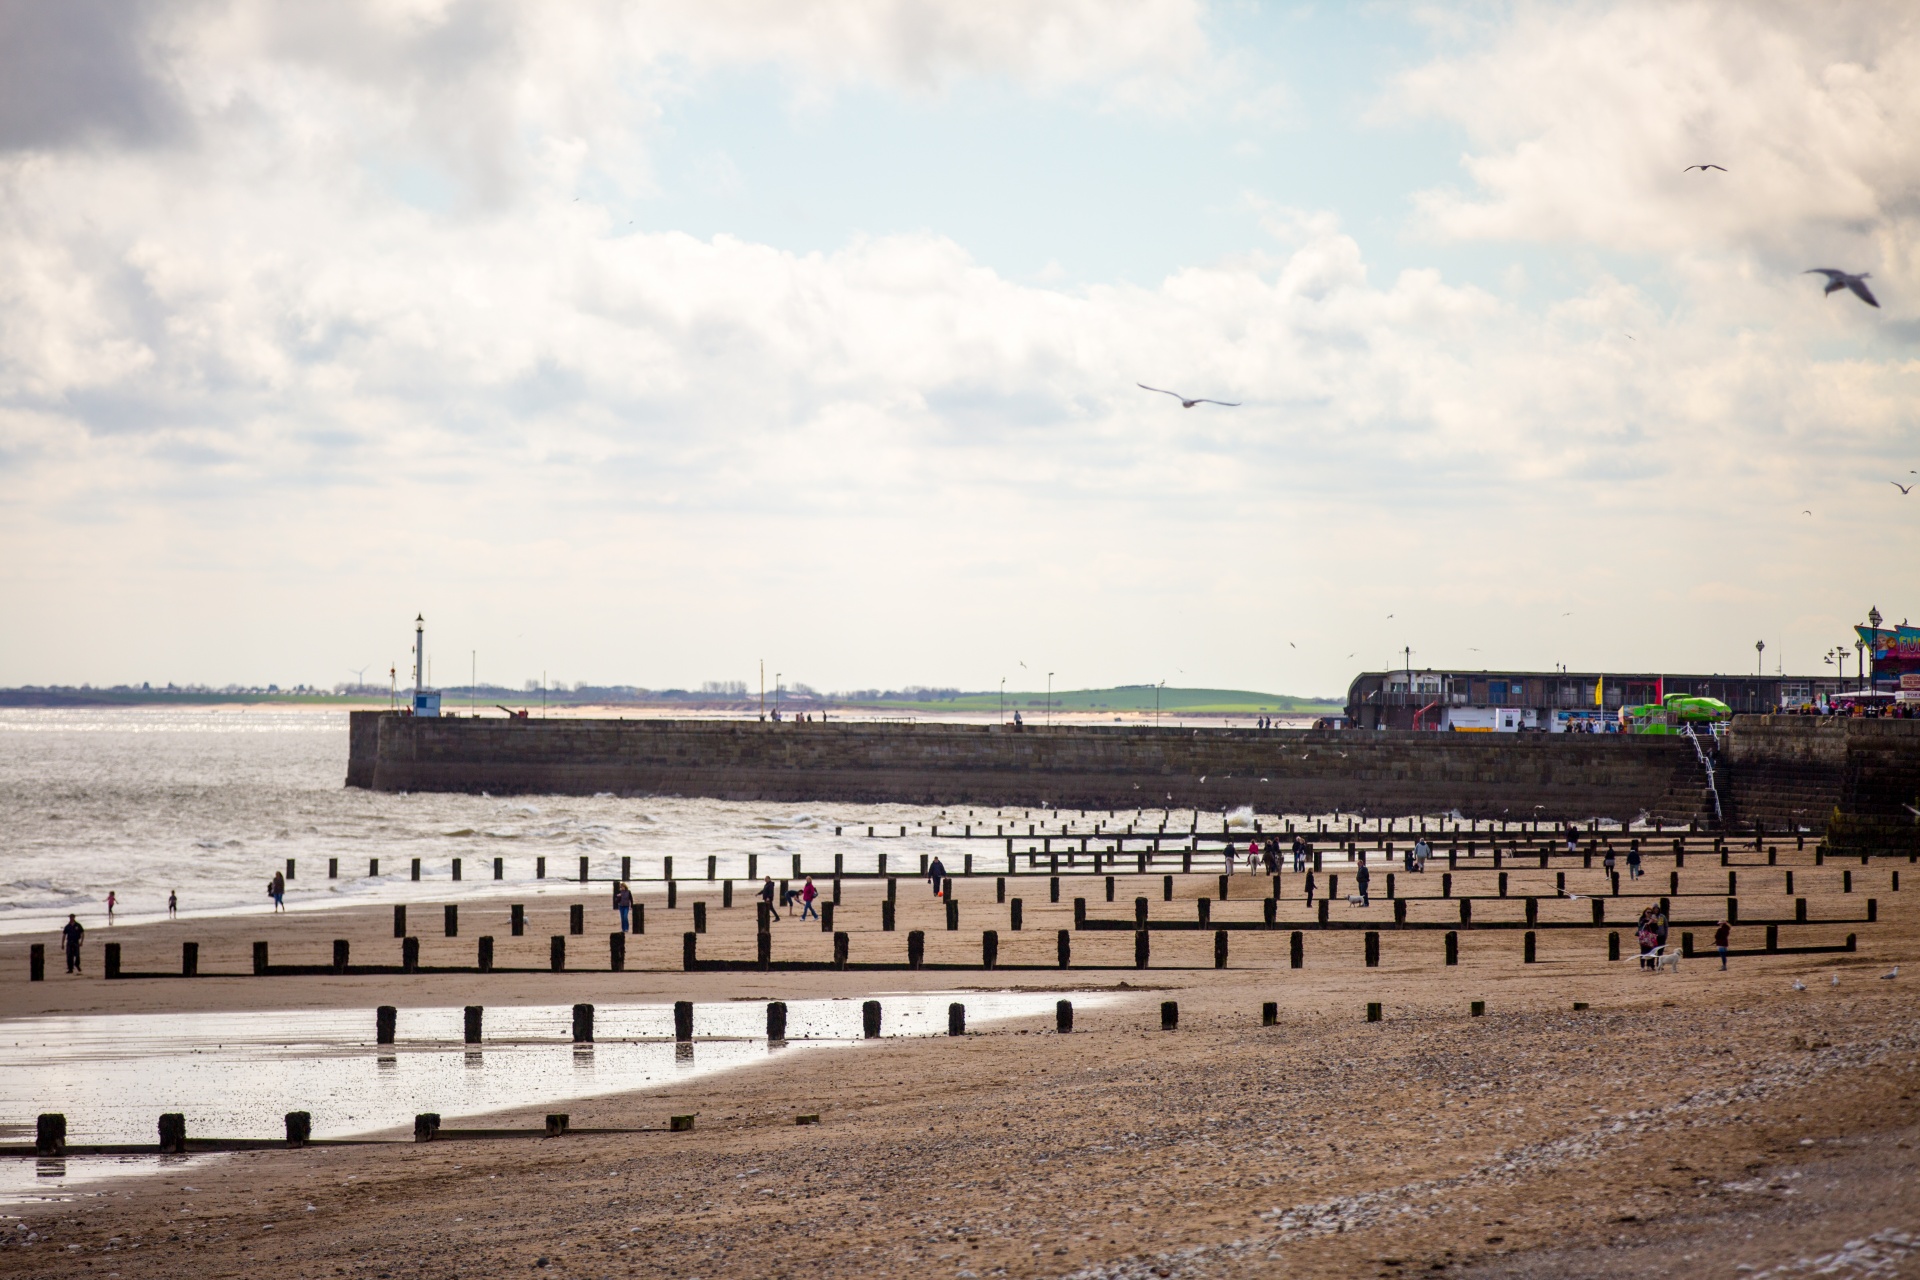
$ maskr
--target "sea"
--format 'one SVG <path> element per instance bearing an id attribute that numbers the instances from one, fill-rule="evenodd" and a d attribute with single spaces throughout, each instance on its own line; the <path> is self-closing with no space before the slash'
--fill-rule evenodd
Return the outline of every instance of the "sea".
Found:
<path id="1" fill-rule="evenodd" d="M 797 853 L 807 874 L 830 873 L 836 854 L 847 872 L 873 872 L 884 854 L 891 870 L 917 873 L 920 853 L 956 859 L 956 843 L 932 834 L 972 823 L 977 831 L 1001 824 L 1074 820 L 1080 832 L 1091 824 L 1063 811 L 866 804 L 753 803 L 666 797 L 398 794 L 347 788 L 348 719 L 345 711 L 281 707 L 0 708 L 0 933 L 55 931 L 72 912 L 90 929 L 107 923 L 107 897 L 114 894 L 117 923 L 164 917 L 169 892 L 177 895 L 181 916 L 267 911 L 266 883 L 292 859 L 296 873 L 286 883 L 289 910 L 306 910 L 368 902 L 443 901 L 496 893 L 566 893 L 584 855 L 594 881 L 609 880 L 629 865 L 635 881 L 658 880 L 669 856 L 677 879 L 703 878 L 709 856 L 720 878 L 745 878 L 753 854 L 761 874 L 788 875 Z M 1191 813 L 1155 811 L 1150 822 L 1185 831 Z M 998 846 L 978 842 L 965 847 L 997 860 Z M 502 881 L 491 878 L 494 859 L 502 859 Z M 461 860 L 462 881 L 451 880 L 454 859 Z M 546 880 L 535 879 L 540 857 L 546 858 Z M 1252 813 L 1243 811 L 1233 821 L 1251 827 Z M 410 878 L 415 858 L 421 861 L 421 881 Z"/>

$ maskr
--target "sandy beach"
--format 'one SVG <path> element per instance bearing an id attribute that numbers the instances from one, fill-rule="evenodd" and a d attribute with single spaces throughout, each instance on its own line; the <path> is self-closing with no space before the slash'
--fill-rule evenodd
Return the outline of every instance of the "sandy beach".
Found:
<path id="1" fill-rule="evenodd" d="M 1440 933 L 1385 931 L 1380 968 L 1364 967 L 1360 932 L 1308 934 L 1305 968 L 1287 968 L 1286 933 L 1234 933 L 1230 968 L 1211 969 L 1211 933 L 1154 934 L 1154 968 L 1130 971 L 1131 933 L 1075 933 L 1075 959 L 1110 970 L 677 972 L 682 935 L 696 897 L 712 901 L 702 955 L 752 955 L 753 908 L 689 886 L 672 913 L 652 894 L 646 936 L 630 940 L 627 973 L 604 972 L 611 913 L 604 885 L 583 888 L 586 929 L 574 937 L 560 898 L 529 902 L 526 937 L 508 937 L 506 900 L 462 903 L 459 938 L 442 937 L 440 914 L 409 906 L 425 964 L 470 963 L 477 934 L 495 935 L 499 964 L 545 964 L 549 937 L 560 933 L 600 972 L 99 979 L 101 929 L 90 933 L 86 975 L 6 984 L 0 1014 L 38 1014 L 351 1007 L 627 1001 L 748 1001 L 903 992 L 1033 989 L 1117 994 L 1062 1037 L 1044 1016 L 991 1025 L 961 1038 L 902 1039 L 784 1057 L 676 1086 L 564 1106 L 574 1127 L 661 1127 L 669 1114 L 697 1114 L 696 1131 L 267 1151 L 193 1159 L 185 1170 L 103 1184 L 55 1204 L 18 1208 L 0 1273 L 44 1275 L 491 1275 L 532 1269 L 580 1276 L 945 1275 L 1648 1275 L 1783 1266 L 1916 1225 L 1914 1138 L 1919 1047 L 1904 977 L 1878 976 L 1916 957 L 1914 925 L 1885 865 L 1860 870 L 1855 895 L 1837 892 L 1839 867 L 1795 867 L 1814 919 L 1850 912 L 1877 885 L 1880 912 L 1854 954 L 1686 960 L 1675 974 L 1606 962 L 1601 931 L 1543 931 L 1539 964 L 1521 965 L 1517 931 L 1464 932 L 1458 968 L 1439 964 Z M 929 961 L 972 958 L 983 926 L 1002 930 L 1003 960 L 1045 965 L 1079 895 L 1096 915 L 1119 915 L 1150 882 L 1123 877 L 1110 907 L 1098 877 L 1074 877 L 1049 905 L 1045 878 L 1015 881 L 1027 927 L 1013 934 L 988 877 L 958 883 L 964 927 L 951 935 L 923 883 L 901 881 L 898 932 L 879 931 L 880 882 L 845 882 L 836 926 L 851 931 L 853 959 L 903 949 L 906 929 L 927 930 Z M 348 938 L 356 962 L 392 962 L 391 906 L 115 928 L 128 970 L 156 967 L 192 932 L 206 973 L 247 974 L 252 941 L 269 936 L 274 963 L 323 963 L 334 938 Z M 776 924 L 776 957 L 826 959 L 832 943 L 811 921 Z M 1218 890 L 1214 876 L 1181 877 L 1169 915 Z M 1906 1257 L 1920 1240 L 1884 1235 L 1859 1256 Z M 0 967 L 24 977 L 26 938 L 0 941 Z M 1259 905 L 1245 874 L 1220 913 Z M 542 1108 L 486 1121 L 537 1129 Z M 1160 1001 L 1179 1002 L 1179 1030 L 1160 1031 Z M 1278 1002 L 1278 1025 L 1261 1026 L 1260 1004 Z"/>

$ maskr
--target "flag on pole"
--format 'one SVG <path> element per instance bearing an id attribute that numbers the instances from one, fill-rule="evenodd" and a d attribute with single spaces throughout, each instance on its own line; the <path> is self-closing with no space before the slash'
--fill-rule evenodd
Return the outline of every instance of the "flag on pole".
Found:
<path id="1" fill-rule="evenodd" d="M 1598 708 L 1604 708 L 1603 692 L 1604 678 L 1596 678 L 1596 684 L 1594 694 L 1594 705 Z"/>

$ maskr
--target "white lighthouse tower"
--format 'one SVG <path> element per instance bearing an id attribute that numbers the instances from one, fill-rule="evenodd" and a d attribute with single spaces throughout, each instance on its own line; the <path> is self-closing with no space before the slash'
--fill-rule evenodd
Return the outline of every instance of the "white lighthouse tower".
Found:
<path id="1" fill-rule="evenodd" d="M 412 712 L 415 717 L 439 718 L 441 711 L 441 695 L 439 691 L 425 689 L 426 663 L 424 648 L 424 615 L 416 615 L 415 662 L 415 683 Z"/>

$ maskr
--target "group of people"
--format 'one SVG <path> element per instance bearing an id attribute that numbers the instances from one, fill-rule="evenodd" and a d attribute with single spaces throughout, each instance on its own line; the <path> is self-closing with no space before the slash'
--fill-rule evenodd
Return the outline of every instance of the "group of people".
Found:
<path id="1" fill-rule="evenodd" d="M 85 928 L 77 919 L 77 913 L 70 913 L 68 920 L 61 928 L 62 942 L 68 973 L 77 973 L 82 971 L 81 957 Z M 118 904 L 117 892 L 109 890 L 105 902 L 109 926 L 115 923 Z M 177 891 L 169 891 L 167 902 L 168 919 L 176 918 L 178 905 Z M 279 881 L 280 877 L 276 875 L 275 880 Z"/>

